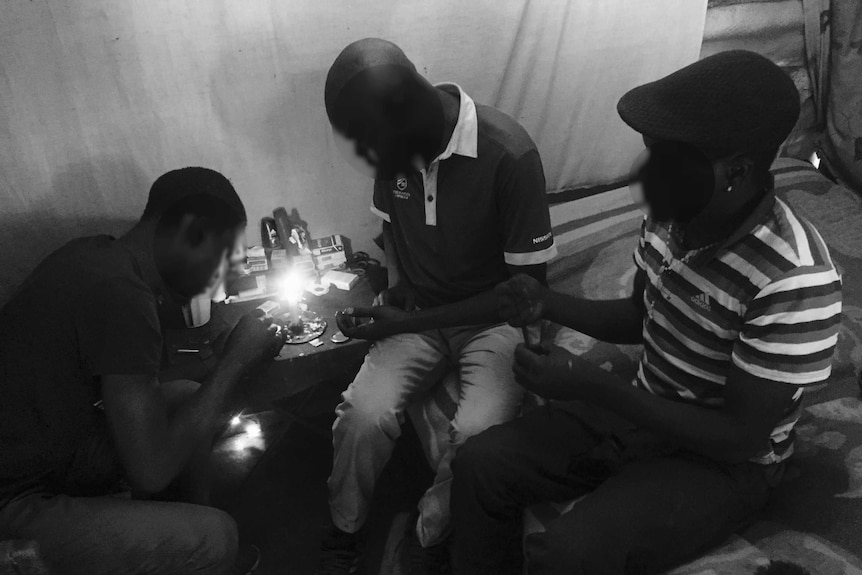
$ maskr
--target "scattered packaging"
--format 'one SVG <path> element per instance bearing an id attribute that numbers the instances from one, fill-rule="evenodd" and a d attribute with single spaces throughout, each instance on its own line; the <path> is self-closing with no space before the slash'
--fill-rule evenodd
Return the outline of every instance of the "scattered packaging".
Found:
<path id="1" fill-rule="evenodd" d="M 259 275 L 254 277 L 255 282 L 255 286 L 247 289 L 241 290 L 237 294 L 239 299 L 249 299 L 264 296 L 267 292 L 267 279 L 265 275 Z"/>
<path id="2" fill-rule="evenodd" d="M 305 289 L 308 292 L 315 296 L 322 296 L 328 294 L 330 290 L 330 286 L 319 281 L 309 282 Z"/>
<path id="3" fill-rule="evenodd" d="M 275 220 L 273 218 L 265 217 L 261 219 L 261 238 L 262 244 L 265 248 L 278 249 L 283 247 L 277 231 Z"/>
<path id="4" fill-rule="evenodd" d="M 281 247 L 286 249 L 289 255 L 295 255 L 299 253 L 296 245 L 290 242 L 294 226 L 285 208 L 281 207 L 273 210 L 273 217 L 281 244 Z"/>
<path id="5" fill-rule="evenodd" d="M 287 254 L 287 250 L 283 249 L 273 249 L 270 258 L 271 268 L 275 270 L 276 269 L 283 269 L 289 267 L 290 261 Z"/>
<path id="6" fill-rule="evenodd" d="M 314 261 L 311 255 L 299 255 L 293 257 L 292 264 L 293 269 L 304 275 L 313 275 L 315 271 L 315 266 Z"/>
<path id="7" fill-rule="evenodd" d="M 256 308 L 263 311 L 266 316 L 273 316 L 281 307 L 279 303 L 271 300 L 268 300 Z"/>
<path id="8" fill-rule="evenodd" d="M 322 273 L 327 271 L 345 266 L 347 262 L 346 256 L 342 253 L 337 253 L 318 257 L 316 261 L 318 271 Z"/>
<path id="9" fill-rule="evenodd" d="M 247 267 L 250 272 L 268 271 L 268 265 L 265 250 L 262 246 L 254 246 L 247 249 Z"/>
<path id="10" fill-rule="evenodd" d="M 318 256 L 324 255 L 337 252 L 345 252 L 345 244 L 342 236 L 338 234 L 327 236 L 327 237 L 311 240 L 309 246 L 313 255 Z"/>
<path id="11" fill-rule="evenodd" d="M 342 290 L 349 290 L 358 282 L 359 278 L 356 274 L 342 271 L 330 270 L 324 274 L 320 281 L 324 284 L 330 285 Z"/>
<path id="12" fill-rule="evenodd" d="M 335 234 L 327 237 L 311 240 L 309 246 L 314 257 L 317 269 L 321 273 L 343 266 L 347 263 L 348 255 L 344 238 L 339 234 Z"/>

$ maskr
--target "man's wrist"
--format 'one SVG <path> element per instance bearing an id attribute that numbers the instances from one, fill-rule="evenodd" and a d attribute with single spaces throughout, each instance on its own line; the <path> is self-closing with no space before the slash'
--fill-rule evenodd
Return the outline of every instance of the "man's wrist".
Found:
<path id="1" fill-rule="evenodd" d="M 239 359 L 228 353 L 220 358 L 214 370 L 220 375 L 232 379 L 237 379 L 241 377 L 250 366 L 250 364 Z"/>
<path id="2" fill-rule="evenodd" d="M 394 332 L 391 335 L 403 333 L 409 333 L 419 331 L 418 325 L 421 321 L 420 311 L 412 310 L 414 311 L 404 311 L 404 314 L 402 318 L 392 322 Z"/>
<path id="3" fill-rule="evenodd" d="M 556 305 L 557 294 L 547 286 L 540 286 L 540 301 L 542 302 L 541 311 L 541 318 L 547 320 L 551 320 L 554 316 Z"/>

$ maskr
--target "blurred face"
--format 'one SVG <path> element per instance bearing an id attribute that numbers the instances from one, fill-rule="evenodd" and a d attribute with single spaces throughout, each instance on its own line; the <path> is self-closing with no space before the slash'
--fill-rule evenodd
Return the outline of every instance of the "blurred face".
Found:
<path id="1" fill-rule="evenodd" d="M 332 131 L 336 147 L 344 160 L 355 170 L 359 173 L 369 178 L 375 178 L 376 174 L 376 169 L 377 155 L 375 151 L 369 148 L 365 153 L 360 153 L 360 147 L 356 141 L 352 140 L 333 127 Z"/>
<path id="2" fill-rule="evenodd" d="M 190 299 L 207 291 L 219 281 L 227 267 L 229 254 L 233 251 L 240 229 L 235 229 L 218 234 L 199 229 L 192 216 L 191 222 L 188 217 L 168 241 L 164 247 L 167 252 L 164 258 L 167 262 L 161 271 L 164 281 L 172 291 L 182 299 Z"/>
<path id="3" fill-rule="evenodd" d="M 366 177 L 383 180 L 391 180 L 402 175 L 425 168 L 425 155 L 431 155 L 434 147 L 431 138 L 416 134 L 390 132 L 378 139 L 376 144 L 380 149 L 351 138 L 333 126 L 333 137 L 340 154 L 354 170 Z"/>
<path id="4" fill-rule="evenodd" d="M 390 180 L 422 167 L 438 153 L 443 131 L 443 108 L 439 92 L 412 70 L 389 66 L 377 66 L 360 72 L 345 85 L 334 99 L 326 104 L 336 146 L 349 165 L 365 176 L 383 180 Z"/>
<path id="5" fill-rule="evenodd" d="M 714 195 L 716 190 L 716 179 L 715 167 L 709 158 L 693 146 L 678 142 L 660 141 L 644 138 L 647 147 L 637 158 L 632 167 L 630 187 L 636 202 L 644 204 L 651 218 L 660 222 L 674 222 L 684 224 L 689 222 L 706 209 Z"/>

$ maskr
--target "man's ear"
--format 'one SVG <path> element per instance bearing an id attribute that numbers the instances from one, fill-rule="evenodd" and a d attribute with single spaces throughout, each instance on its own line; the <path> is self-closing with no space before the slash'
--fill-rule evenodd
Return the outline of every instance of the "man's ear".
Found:
<path id="1" fill-rule="evenodd" d="M 725 161 L 725 176 L 728 186 L 737 187 L 750 176 L 754 168 L 754 161 L 749 157 L 742 155 L 736 155 L 729 158 Z"/>
<path id="2" fill-rule="evenodd" d="M 203 241 L 206 234 L 206 230 L 204 218 L 191 214 L 185 214 L 180 221 L 180 225 L 179 234 L 190 246 L 195 247 L 199 246 Z"/>

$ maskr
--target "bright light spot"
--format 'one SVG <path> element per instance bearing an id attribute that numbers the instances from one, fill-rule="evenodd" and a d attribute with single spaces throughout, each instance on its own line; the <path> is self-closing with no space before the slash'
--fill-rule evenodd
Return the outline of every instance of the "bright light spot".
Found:
<path id="1" fill-rule="evenodd" d="M 302 298 L 304 292 L 306 281 L 302 274 L 295 270 L 291 270 L 282 277 L 280 284 L 280 298 L 287 301 L 290 306 L 297 306 Z"/>
<path id="2" fill-rule="evenodd" d="M 815 152 L 814 151 L 809 159 L 809 162 L 817 169 L 819 169 L 820 161 L 819 155 Z"/>
<path id="3" fill-rule="evenodd" d="M 240 417 L 241 416 L 237 415 L 231 419 L 230 423 L 232 427 L 236 427 L 240 425 L 241 421 Z"/>
<path id="4" fill-rule="evenodd" d="M 241 434 L 232 439 L 231 447 L 238 458 L 243 458 L 251 455 L 251 450 L 262 450 L 266 447 L 262 437 L 251 437 L 245 434 Z"/>
<path id="5" fill-rule="evenodd" d="M 245 431 L 246 435 L 250 438 L 255 438 L 261 436 L 262 431 L 259 422 L 250 422 L 246 424 Z"/>

